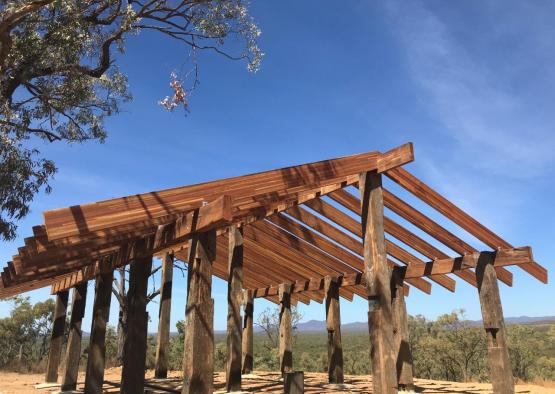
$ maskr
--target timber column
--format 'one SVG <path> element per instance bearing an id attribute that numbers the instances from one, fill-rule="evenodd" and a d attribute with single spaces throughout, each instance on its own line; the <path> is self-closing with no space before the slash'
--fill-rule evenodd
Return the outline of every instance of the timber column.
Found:
<path id="1" fill-rule="evenodd" d="M 88 282 L 84 282 L 73 288 L 72 303 L 69 332 L 65 362 L 65 368 L 61 387 L 61 391 L 72 391 L 76 389 L 81 352 L 82 332 L 81 326 L 85 311 L 87 288 Z"/>
<path id="2" fill-rule="evenodd" d="M 235 225 L 229 227 L 228 237 L 229 235 L 228 278 L 228 298 L 227 333 L 226 389 L 228 392 L 233 391 L 239 391 L 241 388 L 241 349 L 242 345 L 241 316 L 241 303 L 243 283 L 243 228 Z"/>
<path id="3" fill-rule="evenodd" d="M 89 349 L 85 382 L 85 393 L 101 393 L 104 379 L 105 355 L 105 344 L 106 326 L 108 321 L 110 308 L 113 277 L 113 270 L 107 273 L 98 275 L 96 278 L 95 292 Z"/>
<path id="4" fill-rule="evenodd" d="M 413 371 L 413 361 L 409 343 L 409 339 L 408 318 L 405 300 L 404 283 L 404 278 L 407 267 L 397 267 L 393 269 L 391 281 L 392 305 L 395 349 L 397 355 L 396 362 L 397 380 L 399 389 L 414 390 Z"/>
<path id="5" fill-rule="evenodd" d="M 393 335 L 393 321 L 391 307 L 390 271 L 387 264 L 383 222 L 383 195 L 381 175 L 375 172 L 365 172 L 360 175 L 359 182 L 359 187 L 361 195 L 361 214 L 364 251 L 365 276 L 369 306 L 368 321 L 371 346 L 371 355 L 373 390 L 373 394 L 397 394 L 397 380 L 395 370 L 395 355 Z"/>
<path id="6" fill-rule="evenodd" d="M 187 305 L 186 310 L 186 321 L 183 368 L 183 394 L 211 394 L 213 390 L 214 353 L 213 316 L 214 301 L 211 297 L 212 273 L 212 266 L 216 257 L 216 233 L 214 229 L 200 234 L 195 235 L 191 243 L 191 254 L 189 260 Z"/>
<path id="7" fill-rule="evenodd" d="M 141 394 L 144 392 L 145 370 L 147 343 L 147 334 L 148 314 L 146 310 L 147 300 L 147 293 L 148 279 L 151 273 L 152 265 L 152 255 L 146 254 L 147 245 L 145 240 L 141 240 L 135 246 L 139 254 L 145 257 L 136 258 L 130 265 L 129 284 L 127 296 L 128 315 L 127 320 L 128 333 L 124 345 L 121 390 L 121 394 Z"/>
<path id="8" fill-rule="evenodd" d="M 287 372 L 291 372 L 293 367 L 292 348 L 292 327 L 291 304 L 291 295 L 292 285 L 284 283 L 279 285 L 279 301 L 280 305 L 279 324 L 279 356 L 280 370 L 283 376 Z"/>
<path id="9" fill-rule="evenodd" d="M 253 342 L 253 322 L 254 300 L 252 290 L 245 290 L 244 295 L 244 316 L 243 325 L 242 348 L 242 374 L 250 374 L 253 370 L 253 351 L 254 347 Z"/>
<path id="10" fill-rule="evenodd" d="M 341 324 L 339 298 L 339 285 L 337 277 L 325 276 L 325 295 L 326 317 L 326 322 L 328 334 L 328 377 L 329 383 L 344 383 L 343 366 L 343 356 L 341 338 Z"/>
<path id="11" fill-rule="evenodd" d="M 57 382 L 58 374 L 58 370 L 60 363 L 66 319 L 66 314 L 68 301 L 69 291 L 68 290 L 57 293 L 55 309 L 53 317 L 53 327 L 52 329 L 49 353 L 45 378 L 45 382 L 49 383 L 53 383 Z"/>
<path id="12" fill-rule="evenodd" d="M 173 266 L 173 255 L 167 253 L 165 254 L 162 267 L 160 297 L 159 314 L 159 321 L 156 352 L 155 373 L 155 378 L 167 378 L 168 364 L 169 337 L 170 331 L 171 298 L 172 292 Z"/>
<path id="13" fill-rule="evenodd" d="M 476 275 L 484 327 L 487 335 L 488 354 L 493 392 L 496 394 L 510 394 L 514 393 L 514 380 L 508 352 L 503 314 L 498 285 L 496 272 L 494 266 L 494 258 L 481 253 L 476 269 Z"/>

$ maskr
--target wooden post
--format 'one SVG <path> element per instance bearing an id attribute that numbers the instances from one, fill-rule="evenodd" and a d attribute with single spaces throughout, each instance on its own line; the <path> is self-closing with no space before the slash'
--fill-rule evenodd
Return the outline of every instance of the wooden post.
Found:
<path id="1" fill-rule="evenodd" d="M 394 339 L 396 354 L 396 361 L 397 381 L 399 389 L 414 390 L 413 371 L 413 363 L 412 356 L 409 344 L 409 338 L 408 319 L 405 300 L 404 287 L 404 276 L 406 271 L 406 267 L 393 269 L 391 281 L 392 302 L 393 324 Z"/>
<path id="2" fill-rule="evenodd" d="M 66 315 L 69 292 L 68 290 L 57 293 L 55 309 L 53 317 L 53 326 L 51 334 L 51 338 L 45 378 L 45 382 L 49 383 L 53 383 L 57 382 L 59 365 L 60 365 L 61 354 L 63 342 L 66 319 Z"/>
<path id="3" fill-rule="evenodd" d="M 90 343 L 88 355 L 85 383 L 85 393 L 101 393 L 104 379 L 105 353 L 105 341 L 106 327 L 109 317 L 113 277 L 113 271 L 96 276 L 95 295 L 91 328 Z"/>
<path id="4" fill-rule="evenodd" d="M 69 333 L 66 351 L 65 364 L 65 368 L 61 387 L 61 391 L 71 391 L 76 390 L 79 366 L 81 355 L 82 331 L 81 325 L 85 312 L 87 289 L 88 282 L 84 282 L 74 287 L 73 291 Z"/>
<path id="5" fill-rule="evenodd" d="M 252 290 L 245 290 L 244 295 L 244 316 L 243 325 L 242 348 L 242 374 L 250 374 L 253 370 L 253 355 L 254 351 L 253 328 L 253 323 L 254 301 Z"/>
<path id="6" fill-rule="evenodd" d="M 291 372 L 293 367 L 292 348 L 292 328 L 291 305 L 291 294 L 292 284 L 279 284 L 279 301 L 280 305 L 279 326 L 279 354 L 280 370 L 283 376 L 287 372 Z"/>
<path id="7" fill-rule="evenodd" d="M 368 321 L 371 346 L 371 355 L 373 382 L 373 394 L 397 394 L 397 382 L 395 370 L 395 354 L 393 336 L 393 327 L 391 307 L 390 271 L 387 264 L 383 223 L 383 195 L 381 175 L 374 172 L 361 173 L 359 180 L 359 185 L 361 196 L 361 214 L 364 249 L 365 276 L 369 305 Z"/>
<path id="8" fill-rule="evenodd" d="M 242 343 L 241 318 L 241 303 L 243 283 L 243 228 L 234 225 L 229 228 L 229 237 L 228 278 L 228 298 L 227 333 L 226 389 L 228 392 L 233 391 L 239 391 L 241 388 L 241 352 Z"/>
<path id="9" fill-rule="evenodd" d="M 186 322 L 183 369 L 183 394 L 211 394 L 213 390 L 214 352 L 213 317 L 214 300 L 211 298 L 212 268 L 216 255 L 216 233 L 214 229 L 204 233 L 198 234 L 191 244 L 191 256 L 189 260 L 188 283 L 188 291 L 186 311 Z"/>
<path id="10" fill-rule="evenodd" d="M 481 254 L 476 269 L 476 275 L 484 327 L 487 335 L 488 356 L 490 367 L 490 373 L 494 394 L 510 394 L 514 393 L 514 380 L 508 352 L 503 314 L 498 285 L 496 272 L 493 265 L 494 259 Z"/>
<path id="11" fill-rule="evenodd" d="M 168 364 L 168 358 L 170 327 L 171 299 L 172 289 L 173 265 L 173 255 L 167 253 L 164 257 L 162 268 L 161 281 L 158 331 L 156 352 L 155 373 L 155 378 L 167 378 Z"/>
<path id="12" fill-rule="evenodd" d="M 148 280 L 150 276 L 152 267 L 152 255 L 137 259 L 130 264 L 129 285 L 127 296 L 128 315 L 127 319 L 128 334 L 125 341 L 124 346 L 121 387 L 121 394 L 141 394 L 144 392 L 145 370 L 147 343 L 147 336 L 148 314 L 146 310 Z M 136 247 L 141 248 L 147 247 L 145 241 L 141 241 Z"/>
<path id="13" fill-rule="evenodd" d="M 329 383 L 344 383 L 343 366 L 343 356 L 341 338 L 341 323 L 339 297 L 339 286 L 337 277 L 325 276 L 325 291 L 326 321 L 328 336 L 328 377 Z"/>
<path id="14" fill-rule="evenodd" d="M 293 372 L 289 372 L 285 373 L 284 378 L 284 394 L 304 394 L 304 372 L 300 371 Z"/>

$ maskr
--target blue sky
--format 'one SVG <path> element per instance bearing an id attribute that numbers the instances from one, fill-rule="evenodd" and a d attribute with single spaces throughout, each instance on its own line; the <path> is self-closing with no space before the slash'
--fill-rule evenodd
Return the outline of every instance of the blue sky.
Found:
<path id="1" fill-rule="evenodd" d="M 127 75 L 135 99 L 108 122 L 109 138 L 105 144 L 65 145 L 40 145 L 43 154 L 55 160 L 59 169 L 50 195 L 40 194 L 32 204 L 32 213 L 21 222 L 17 241 L 0 243 L 0 259 L 7 261 L 34 225 L 42 221 L 42 211 L 56 208 L 373 150 L 385 150 L 409 141 L 414 142 L 416 161 L 407 168 L 515 246 L 532 245 L 536 260 L 552 271 L 555 252 L 555 210 L 552 197 L 555 193 L 555 116 L 552 108 L 555 101 L 555 26 L 552 22 L 555 6 L 552 2 L 475 1 L 455 2 L 431 1 L 344 2 L 340 1 L 257 1 L 250 8 L 262 31 L 260 43 L 266 54 L 260 72 L 249 74 L 244 63 L 229 61 L 211 53 L 200 54 L 201 82 L 191 101 L 191 114 L 167 113 L 156 102 L 169 93 L 169 72 L 181 68 L 186 57 L 185 48 L 157 35 L 143 35 L 130 39 L 126 54 L 118 62 Z M 515 267 L 513 288 L 500 284 L 505 316 L 555 315 L 553 284 L 544 285 Z M 407 300 L 409 312 L 433 318 L 456 308 L 466 308 L 469 319 L 481 318 L 476 289 L 459 279 L 454 295 L 435 284 L 431 297 L 413 290 Z M 226 283 L 215 279 L 215 329 L 226 328 Z M 184 317 L 185 279 L 176 271 L 171 324 Z M 367 303 L 359 299 L 341 304 L 343 322 L 364 321 Z M 305 320 L 325 318 L 323 306 L 315 303 L 300 308 Z M 480 249 L 484 246 L 447 222 L 446 226 Z M 35 302 L 49 297 L 48 288 L 28 293 Z M 157 303 L 148 306 L 152 320 L 148 329 L 156 331 Z M 89 328 L 93 289 L 91 284 L 85 326 Z M 0 318 L 9 314 L 10 303 L 0 301 Z M 444 224 L 439 214 L 417 204 L 418 208 Z M 116 324 L 117 304 L 113 299 L 110 324 Z M 256 301 L 255 313 L 272 305 L 264 301 Z"/>

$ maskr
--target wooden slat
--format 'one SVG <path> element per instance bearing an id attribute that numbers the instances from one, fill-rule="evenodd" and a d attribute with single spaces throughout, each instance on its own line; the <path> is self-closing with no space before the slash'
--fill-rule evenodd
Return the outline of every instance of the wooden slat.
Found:
<path id="1" fill-rule="evenodd" d="M 398 215 L 448 247 L 461 255 L 477 252 L 477 250 L 414 208 L 393 194 L 384 189 L 384 205 Z M 513 274 L 501 267 L 496 269 L 498 272 L 498 279 L 509 286 L 512 286 Z"/>
<path id="2" fill-rule="evenodd" d="M 157 227 L 145 235 L 154 237 L 154 242 L 151 246 L 149 253 L 155 253 L 164 248 L 180 243 L 187 242 L 194 233 L 201 232 L 214 228 L 227 225 L 233 220 L 232 207 L 232 197 L 225 195 L 216 199 L 211 203 L 201 207 L 196 210 L 183 215 L 178 219 L 173 222 Z M 103 249 L 98 250 L 95 243 L 79 244 L 79 248 L 73 249 L 65 248 L 60 250 L 60 248 L 54 248 L 38 254 L 35 258 L 29 259 L 27 263 L 23 259 L 22 264 L 23 270 L 34 270 L 41 267 L 47 267 L 53 265 L 59 265 L 63 262 L 85 258 L 98 258 L 104 254 Z M 117 247 L 123 242 L 129 242 L 132 238 L 119 239 L 112 245 L 104 245 L 104 247 Z"/>
<path id="3" fill-rule="evenodd" d="M 490 251 L 476 252 L 459 257 L 438 259 L 420 264 L 415 264 L 405 267 L 397 266 L 393 268 L 396 272 L 402 270 L 405 280 L 410 279 L 414 279 L 430 275 L 452 273 L 473 268 L 477 266 L 481 258 L 491 259 L 494 267 L 500 267 L 512 265 L 522 265 L 534 263 L 531 247 L 519 247 L 521 248 L 501 249 L 495 252 Z M 294 294 L 324 289 L 324 278 L 314 278 L 307 280 L 299 280 L 292 283 Z M 353 273 L 340 276 L 334 276 L 338 281 L 340 287 L 346 287 L 366 284 L 362 273 Z M 254 289 L 253 294 L 255 298 L 277 295 L 278 285 Z"/>
<path id="4" fill-rule="evenodd" d="M 324 235 L 358 256 L 356 260 L 349 260 L 350 264 L 360 271 L 364 270 L 364 266 L 362 258 L 363 250 L 362 242 L 359 241 L 343 232 L 337 228 L 317 217 L 301 207 L 295 207 L 286 211 L 288 215 L 290 215 L 308 227 Z M 423 279 L 417 279 L 409 281 L 409 283 L 425 293 L 430 294 L 431 290 L 431 286 L 430 283 Z M 389 261 L 390 266 L 398 265 L 393 262 Z"/>
<path id="5" fill-rule="evenodd" d="M 411 232 L 391 219 L 385 216 L 384 219 L 384 228 L 386 232 L 418 252 L 430 259 L 446 258 L 450 257 L 415 234 Z M 328 194 L 330 198 L 339 203 L 356 214 L 360 215 L 360 200 L 350 193 L 343 189 Z M 473 271 L 462 271 L 455 274 L 472 285 L 476 287 L 476 279 Z"/>
<path id="6" fill-rule="evenodd" d="M 204 201 L 211 201 L 214 197 L 223 193 L 227 193 L 238 199 L 244 196 L 252 201 L 261 200 L 255 196 L 270 196 L 276 192 L 297 187 L 307 189 L 316 187 L 334 179 L 356 174 L 361 171 L 378 169 L 383 172 L 413 159 L 412 144 L 407 144 L 383 155 L 383 159 L 378 152 L 372 152 L 335 159 L 306 164 L 188 186 L 164 190 L 49 211 L 45 212 L 44 216 L 49 238 L 55 239 L 71 235 L 81 234 L 104 228 L 143 220 L 197 208 Z"/>
<path id="7" fill-rule="evenodd" d="M 385 174 L 395 182 L 445 216 L 487 245 L 495 250 L 501 248 L 511 248 L 511 245 L 465 212 L 415 177 L 403 168 L 398 167 L 390 170 Z M 547 283 L 547 269 L 536 263 L 519 266 L 524 270 L 543 283 Z"/>
<path id="8" fill-rule="evenodd" d="M 310 201 L 305 204 L 315 211 L 331 220 L 340 226 L 346 229 L 359 237 L 361 237 L 360 223 L 328 203 L 320 199 L 316 199 Z M 418 263 L 422 261 L 389 240 L 386 240 L 386 252 L 406 264 L 410 264 L 411 260 Z M 455 282 L 454 280 L 443 275 L 434 275 L 429 278 L 449 290 L 454 292 L 455 286 Z M 401 259 L 397 256 L 403 256 L 405 259 Z"/>

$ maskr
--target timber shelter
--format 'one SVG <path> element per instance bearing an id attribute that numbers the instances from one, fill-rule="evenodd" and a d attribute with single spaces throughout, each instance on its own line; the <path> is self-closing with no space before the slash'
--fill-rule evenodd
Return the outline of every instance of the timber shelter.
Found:
<path id="1" fill-rule="evenodd" d="M 547 270 L 534 261 L 530 246 L 514 247 L 404 169 L 414 158 L 411 142 L 384 153 L 376 151 L 204 183 L 63 208 L 44 212 L 44 224 L 37 225 L 1 273 L 0 298 L 4 298 L 49 285 L 57 299 L 45 382 L 57 382 L 70 292 L 73 288 L 70 324 L 62 380 L 62 390 L 75 390 L 81 350 L 81 321 L 84 314 L 88 280 L 96 282 L 85 384 L 85 393 L 101 393 L 104 380 L 106 323 L 108 319 L 114 270 L 129 263 L 128 334 L 125 342 L 121 386 L 121 393 L 144 393 L 147 340 L 147 285 L 154 255 L 162 259 L 159 323 L 155 377 L 167 377 L 173 261 L 178 258 L 188 264 L 185 337 L 182 394 L 213 393 L 214 353 L 212 275 L 228 282 L 226 390 L 241 390 L 241 375 L 253 372 L 253 311 L 255 298 L 265 298 L 280 306 L 279 366 L 285 377 L 293 371 L 292 351 L 291 304 L 316 302 L 324 303 L 328 335 L 328 374 L 330 383 L 343 383 L 343 358 L 341 341 L 339 296 L 350 301 L 356 295 L 367 299 L 373 394 L 390 394 L 413 385 L 405 298 L 413 289 L 431 294 L 432 282 L 454 293 L 457 277 L 477 289 L 487 340 L 493 393 L 515 393 L 509 357 L 498 282 L 513 286 L 513 274 L 506 268 L 514 264 L 541 282 L 547 283 Z M 489 248 L 480 251 L 408 203 L 407 198 L 420 200 Z M 383 175 L 404 188 L 404 200 L 382 186 Z"/>

